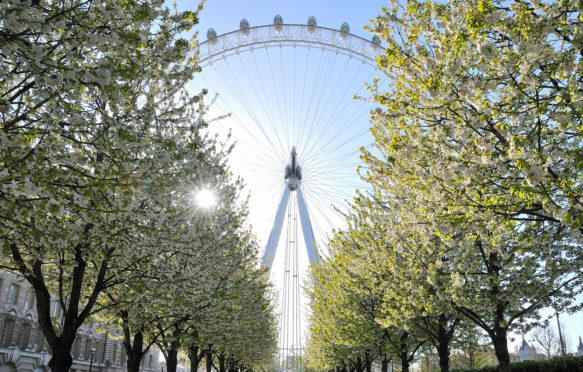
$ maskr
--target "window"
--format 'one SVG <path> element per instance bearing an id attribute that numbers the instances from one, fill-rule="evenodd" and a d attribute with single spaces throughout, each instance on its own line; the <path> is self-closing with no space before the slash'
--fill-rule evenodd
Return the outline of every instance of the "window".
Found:
<path id="1" fill-rule="evenodd" d="M 14 327 L 15 323 L 13 319 L 9 318 L 7 318 L 4 323 L 4 326 L 2 332 L 0 344 L 4 347 L 6 348 L 10 346 L 11 346 L 12 336 L 13 338 Z"/>
<path id="2" fill-rule="evenodd" d="M 19 347 L 22 350 L 27 350 L 30 339 L 31 329 L 32 329 L 30 324 L 29 323 L 25 323 L 22 328 L 21 334 L 21 338 L 20 342 Z"/>
<path id="3" fill-rule="evenodd" d="M 117 358 L 117 348 L 118 346 L 116 342 L 114 340 L 113 346 L 112 357 L 112 361 L 114 364 L 116 363 L 118 359 Z"/>
<path id="4" fill-rule="evenodd" d="M 100 340 L 96 340 L 94 346 L 95 350 L 94 357 L 94 361 L 101 361 L 103 358 L 102 342 Z"/>
<path id="5" fill-rule="evenodd" d="M 16 304 L 18 296 L 19 289 L 19 285 L 12 283 L 9 288 L 9 290 L 7 298 L 7 303 L 11 305 L 12 305 Z"/>
<path id="6" fill-rule="evenodd" d="M 90 356 L 91 344 L 91 340 L 89 335 L 86 339 L 85 349 L 83 359 L 86 360 L 90 360 L 91 354 Z"/>
<path id="7" fill-rule="evenodd" d="M 24 306 L 24 310 L 26 311 L 30 310 L 33 306 L 34 300 L 34 293 L 32 290 L 28 290 L 26 294 Z"/>
<path id="8" fill-rule="evenodd" d="M 79 334 L 77 334 L 73 348 L 72 347 L 73 353 L 73 358 L 76 359 L 81 359 L 81 352 L 82 336 Z"/>
<path id="9" fill-rule="evenodd" d="M 59 305 L 57 301 L 55 301 L 53 308 L 52 314 L 51 317 L 53 318 L 57 318 L 59 310 Z"/>
<path id="10" fill-rule="evenodd" d="M 36 352 L 40 352 L 44 350 L 46 345 L 45 344 L 45 339 L 44 335 L 42 331 L 39 326 L 37 331 L 36 344 Z"/>

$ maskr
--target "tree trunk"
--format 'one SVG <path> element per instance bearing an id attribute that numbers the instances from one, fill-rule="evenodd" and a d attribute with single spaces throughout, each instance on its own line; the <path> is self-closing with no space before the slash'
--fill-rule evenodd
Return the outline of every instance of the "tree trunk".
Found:
<path id="1" fill-rule="evenodd" d="M 492 341 L 494 347 L 496 358 L 497 356 L 500 372 L 511 372 L 510 363 L 510 358 L 508 350 L 507 337 L 507 329 L 496 326 L 494 330 L 494 334 L 491 335 Z"/>
<path id="2" fill-rule="evenodd" d="M 219 364 L 219 372 L 226 372 L 225 359 L 225 357 L 224 356 L 219 354 L 218 356 Z"/>
<path id="3" fill-rule="evenodd" d="M 372 372 L 372 364 L 370 356 L 368 352 L 366 353 L 365 354 L 365 368 L 366 372 Z"/>
<path id="4" fill-rule="evenodd" d="M 205 357 L 206 361 L 206 372 L 212 372 L 212 345 L 209 345 L 208 349 L 207 349 Z"/>
<path id="5" fill-rule="evenodd" d="M 388 372 L 388 361 L 386 357 L 384 357 L 382 361 L 381 370 L 381 372 Z"/>
<path id="6" fill-rule="evenodd" d="M 444 314 L 440 314 L 438 320 L 438 329 L 437 333 L 438 343 L 437 348 L 439 358 L 440 372 L 449 372 L 450 362 L 449 358 L 450 354 L 449 349 L 449 345 L 453 332 L 452 330 L 451 335 L 448 329 L 447 319 Z"/>
<path id="7" fill-rule="evenodd" d="M 357 361 L 355 365 L 355 368 L 356 372 L 364 372 L 363 363 L 361 358 L 359 357 L 357 357 Z"/>
<path id="8" fill-rule="evenodd" d="M 229 359 L 228 366 L 228 372 L 238 372 L 237 363 L 236 364 L 235 360 Z"/>
<path id="9" fill-rule="evenodd" d="M 48 364 L 49 368 L 54 372 L 68 372 L 73 364 L 73 359 L 71 355 L 70 350 L 72 345 L 68 347 L 64 346 L 53 350 L 52 358 L 50 360 Z"/>
<path id="10" fill-rule="evenodd" d="M 401 360 L 401 371 L 404 372 L 409 372 L 409 362 L 406 353 L 399 353 L 399 357 Z"/>
<path id="11" fill-rule="evenodd" d="M 24 273 L 27 281 L 33 286 L 35 294 L 38 324 L 51 349 L 52 357 L 48 364 L 52 372 L 69 372 L 73 362 L 71 351 L 79 327 L 89 316 L 98 296 L 103 290 L 104 277 L 107 271 L 106 261 L 102 261 L 97 278 L 91 290 L 91 294 L 82 309 L 79 308 L 82 289 L 83 289 L 84 276 L 87 264 L 83 256 L 85 245 L 80 243 L 74 248 L 76 265 L 73 270 L 71 277 L 66 279 L 61 278 L 60 285 L 70 286 L 67 306 L 63 306 L 62 331 L 59 336 L 56 332 L 50 312 L 52 300 L 41 269 L 43 262 L 36 260 L 30 270 L 26 270 L 28 274 Z M 13 243 L 10 246 L 13 258 L 22 269 L 27 265 L 21 255 L 17 245 Z M 94 225 L 89 224 L 85 226 L 84 234 L 88 233 Z"/>
<path id="12" fill-rule="evenodd" d="M 199 355 L 199 347 L 194 345 L 191 345 L 188 350 L 188 354 L 190 362 L 191 368 L 191 372 L 197 372 L 198 370 L 199 364 L 202 358 L 202 351 Z"/>
<path id="13" fill-rule="evenodd" d="M 450 355 L 449 348 L 449 340 L 445 341 L 440 339 L 438 347 L 439 363 L 441 372 L 449 372 L 450 363 L 449 356 Z"/>
<path id="14" fill-rule="evenodd" d="M 402 372 L 409 372 L 409 360 L 407 350 L 407 345 L 406 341 L 408 337 L 408 333 L 404 332 L 401 337 L 400 340 L 401 342 L 400 347 L 400 351 L 398 355 L 401 360 L 401 364 L 402 366 L 401 368 Z"/>
<path id="15" fill-rule="evenodd" d="M 140 366 L 143 356 L 143 335 L 140 331 L 134 335 L 133 339 L 133 343 L 130 344 L 129 339 L 124 340 L 124 346 L 126 350 L 127 360 L 127 372 L 139 372 Z"/>
<path id="16" fill-rule="evenodd" d="M 167 370 L 169 372 L 176 372 L 177 367 L 179 343 L 178 341 L 171 341 L 170 346 L 166 352 L 167 354 L 166 360 Z"/>

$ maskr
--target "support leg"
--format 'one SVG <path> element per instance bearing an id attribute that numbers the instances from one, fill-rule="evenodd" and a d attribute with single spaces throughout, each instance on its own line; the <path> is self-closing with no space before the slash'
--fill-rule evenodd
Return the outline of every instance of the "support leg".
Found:
<path id="1" fill-rule="evenodd" d="M 287 184 L 284 188 L 283 194 L 278 208 L 276 214 L 274 222 L 264 253 L 262 261 L 262 267 L 267 266 L 271 269 L 272 264 L 277 248 L 283 225 L 285 215 L 286 207 L 288 203 L 290 192 L 289 186 L 288 188 Z"/>

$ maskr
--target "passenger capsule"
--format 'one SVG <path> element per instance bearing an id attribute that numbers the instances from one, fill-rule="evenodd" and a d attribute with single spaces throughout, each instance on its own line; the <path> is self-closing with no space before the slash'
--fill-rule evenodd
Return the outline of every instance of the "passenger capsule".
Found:
<path id="1" fill-rule="evenodd" d="M 211 42 L 212 44 L 216 43 L 217 34 L 215 30 L 213 28 L 209 28 L 207 32 L 207 40 Z"/>
<path id="2" fill-rule="evenodd" d="M 242 19 L 240 22 L 240 29 L 243 36 L 248 36 L 250 31 L 249 28 L 249 23 L 246 19 Z"/>
<path id="3" fill-rule="evenodd" d="M 280 15 L 276 15 L 274 18 L 273 24 L 276 32 L 278 33 L 281 32 L 283 23 L 283 20 L 281 16 Z"/>
<path id="4" fill-rule="evenodd" d="M 345 22 L 341 25 L 340 29 L 341 33 L 340 34 L 340 39 L 343 40 L 347 38 L 347 34 L 351 33 L 350 32 L 349 24 Z"/>
<path id="5" fill-rule="evenodd" d="M 379 36 L 378 35 L 374 35 L 371 41 L 374 46 L 371 46 L 371 50 L 376 48 L 380 47 L 381 44 L 381 40 Z"/>
<path id="6" fill-rule="evenodd" d="M 313 16 L 311 16 L 308 18 L 307 25 L 308 32 L 312 33 L 314 32 L 317 25 L 317 22 L 315 17 Z"/>

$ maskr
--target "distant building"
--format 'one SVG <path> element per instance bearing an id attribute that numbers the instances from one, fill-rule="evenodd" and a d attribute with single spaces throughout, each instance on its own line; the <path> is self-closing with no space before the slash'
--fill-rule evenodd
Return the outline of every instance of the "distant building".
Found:
<path id="1" fill-rule="evenodd" d="M 518 357 L 519 361 L 532 360 L 536 360 L 537 356 L 536 349 L 528 344 L 525 339 L 524 334 L 522 337 L 522 342 L 520 347 L 518 351 Z"/>
<path id="2" fill-rule="evenodd" d="M 577 349 L 577 356 L 583 356 L 583 343 L 580 335 L 579 337 L 579 341 Z"/>
<path id="3" fill-rule="evenodd" d="M 0 270 L 0 372 L 46 372 L 50 371 L 47 365 L 51 357 L 49 347 L 37 322 L 37 318 L 34 292 L 29 290 L 30 285 L 17 276 Z M 103 334 L 96 331 L 96 326 L 91 323 L 86 326 L 82 326 L 78 331 L 77 337 L 71 351 L 74 360 L 71 372 L 88 371 L 91 357 L 91 349 L 95 348 L 92 372 L 119 372 L 126 371 L 127 356 L 117 331 Z M 148 372 L 160 372 L 159 354 L 158 350 L 152 350 L 144 357 L 140 371 Z M 51 314 L 53 318 L 58 319 L 62 316 L 62 310 L 56 300 L 51 306 Z"/>

